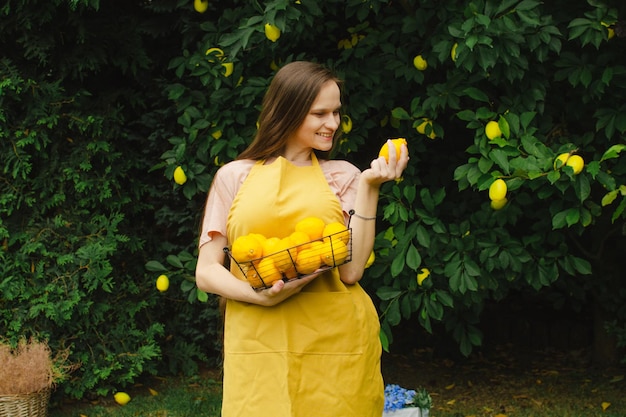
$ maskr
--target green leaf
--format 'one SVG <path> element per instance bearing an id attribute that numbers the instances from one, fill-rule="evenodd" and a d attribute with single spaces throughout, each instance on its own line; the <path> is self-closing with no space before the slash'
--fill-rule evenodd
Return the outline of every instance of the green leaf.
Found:
<path id="1" fill-rule="evenodd" d="M 199 289 L 196 289 L 196 293 L 198 301 L 205 303 L 208 301 L 208 294 L 205 292 Z"/>
<path id="2" fill-rule="evenodd" d="M 409 120 L 412 118 L 409 114 L 405 109 L 400 107 L 397 107 L 392 110 L 392 116 L 397 119 L 402 120 Z"/>
<path id="3" fill-rule="evenodd" d="M 600 162 L 610 159 L 617 158 L 621 152 L 625 149 L 626 149 L 626 145 L 622 144 L 616 144 L 607 149 L 603 155 L 600 160 Z"/>
<path id="4" fill-rule="evenodd" d="M 397 325 L 401 322 L 401 318 L 400 307 L 398 300 L 393 300 L 389 305 L 386 311 L 386 315 L 385 316 L 387 321 L 393 326 Z"/>
<path id="5" fill-rule="evenodd" d="M 422 259 L 416 247 L 411 243 L 408 248 L 406 258 L 406 263 L 408 267 L 415 271 L 417 271 L 417 270 L 421 264 L 422 260 Z"/>
<path id="6" fill-rule="evenodd" d="M 564 210 L 554 215 L 552 219 L 552 228 L 556 230 L 556 229 L 560 229 L 565 227 L 567 223 L 567 216 L 568 210 Z"/>
<path id="7" fill-rule="evenodd" d="M 604 195 L 604 196 L 601 201 L 601 205 L 604 207 L 611 204 L 617 197 L 619 191 L 618 190 L 614 190 Z"/>
<path id="8" fill-rule="evenodd" d="M 157 272 L 166 272 L 169 270 L 159 262 L 157 261 L 148 261 L 145 265 L 145 266 L 148 271 Z"/>
<path id="9" fill-rule="evenodd" d="M 430 246 L 431 241 L 430 236 L 426 229 L 421 225 L 418 225 L 417 229 L 416 230 L 416 238 L 418 242 L 422 247 L 429 248 Z"/>
<path id="10" fill-rule="evenodd" d="M 489 103 L 489 97 L 482 91 L 477 88 L 473 87 L 467 87 L 463 92 L 464 94 L 469 96 L 470 97 L 475 100 L 484 102 Z M 471 114 L 473 118 L 473 112 L 472 112 L 468 110 L 465 111 L 471 113 Z M 459 112 L 461 113 L 457 113 L 457 116 L 458 115 L 464 112 Z M 459 116 L 462 120 L 467 120 L 465 119 L 464 119 Z M 468 119 L 471 120 L 473 119 Z"/>
<path id="11" fill-rule="evenodd" d="M 392 262 L 390 270 L 392 277 L 396 277 L 400 275 L 404 269 L 405 265 L 405 253 L 403 250 L 401 253 L 397 254 L 393 261 Z"/>
<path id="12" fill-rule="evenodd" d="M 177 268 L 181 268 L 180 269 L 184 268 L 184 265 L 176 255 L 168 255 L 166 259 L 169 264 Z"/>
<path id="13" fill-rule="evenodd" d="M 381 342 L 382 349 L 387 352 L 389 352 L 389 340 L 385 331 L 381 328 L 380 332 L 379 333 L 379 338 Z"/>
<path id="14" fill-rule="evenodd" d="M 391 300 L 397 297 L 401 294 L 402 294 L 402 291 L 391 287 L 384 286 L 379 288 L 376 292 L 376 295 L 382 300 Z"/>
<path id="15" fill-rule="evenodd" d="M 510 174 L 510 167 L 508 158 L 506 153 L 500 149 L 492 149 L 489 155 L 491 160 L 497 163 L 506 174 Z"/>
<path id="16" fill-rule="evenodd" d="M 580 212 L 578 208 L 571 208 L 566 211 L 566 221 L 568 226 L 571 226 L 579 222 L 580 216 Z"/>

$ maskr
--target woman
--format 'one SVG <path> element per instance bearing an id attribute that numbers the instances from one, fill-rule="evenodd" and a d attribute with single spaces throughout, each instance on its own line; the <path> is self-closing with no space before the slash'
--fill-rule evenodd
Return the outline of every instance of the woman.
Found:
<path id="1" fill-rule="evenodd" d="M 379 322 L 373 303 L 358 283 L 374 243 L 376 211 L 380 184 L 400 177 L 408 162 L 408 151 L 404 145 L 399 156 L 391 145 L 389 163 L 383 158 L 372 160 L 370 168 L 362 172 L 346 161 L 324 159 L 339 132 L 341 99 L 340 81 L 326 68 L 311 62 L 292 62 L 277 72 L 264 98 L 257 134 L 250 146 L 234 161 L 224 166 L 217 172 L 208 196 L 204 215 L 196 275 L 197 285 L 202 290 L 219 295 L 226 299 L 224 331 L 224 374 L 222 416 L 287 417 L 381 417 L 383 408 L 383 383 L 380 368 Z M 235 264 L 229 272 L 224 266 L 225 250 L 238 236 L 255 233 L 282 238 L 290 234 L 297 221 L 314 215 L 328 223 L 336 221 L 347 223 L 350 210 L 355 210 L 349 224 L 352 230 L 352 261 L 332 269 L 288 282 L 278 281 L 268 289 L 256 291 L 246 282 Z"/>

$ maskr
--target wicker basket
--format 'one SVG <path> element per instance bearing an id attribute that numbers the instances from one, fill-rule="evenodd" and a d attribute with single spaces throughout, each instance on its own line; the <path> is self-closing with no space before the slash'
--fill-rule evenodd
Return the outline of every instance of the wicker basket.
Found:
<path id="1" fill-rule="evenodd" d="M 15 395 L 0 395 L 0 417 L 48 417 L 48 406 L 51 390 L 49 389 L 45 389 L 35 393 Z"/>

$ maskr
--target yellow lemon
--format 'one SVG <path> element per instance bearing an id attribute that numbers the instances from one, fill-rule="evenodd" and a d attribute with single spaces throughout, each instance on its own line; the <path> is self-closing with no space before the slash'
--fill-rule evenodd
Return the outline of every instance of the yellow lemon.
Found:
<path id="1" fill-rule="evenodd" d="M 160 292 L 164 292 L 168 290 L 169 286 L 169 279 L 166 275 L 162 274 L 157 278 L 156 283 L 156 287 Z"/>
<path id="2" fill-rule="evenodd" d="M 372 250 L 366 262 L 365 267 L 366 269 L 370 267 L 374 263 L 375 259 L 375 252 Z"/>
<path id="3" fill-rule="evenodd" d="M 223 66 L 225 70 L 224 73 L 224 77 L 228 77 L 233 74 L 234 68 L 234 64 L 231 62 L 226 62 L 228 63 L 223 63 L 222 66 Z"/>
<path id="4" fill-rule="evenodd" d="M 295 224 L 295 231 L 301 231 L 305 233 L 309 236 L 310 241 L 321 239 L 323 235 L 323 231 L 325 226 L 325 222 L 321 219 L 317 217 L 312 216 L 301 220 Z"/>
<path id="5" fill-rule="evenodd" d="M 218 140 L 222 137 L 222 133 L 223 134 L 221 130 L 217 130 L 212 133 L 211 132 L 211 136 L 216 140 Z"/>
<path id="6" fill-rule="evenodd" d="M 310 240 L 309 235 L 302 231 L 293 231 L 289 236 L 289 238 L 292 242 L 297 251 L 302 251 L 300 250 L 306 249 L 310 247 Z"/>
<path id="7" fill-rule="evenodd" d="M 346 245 L 340 240 L 333 240 L 332 242 L 329 240 L 324 242 L 320 250 L 321 252 L 320 256 L 323 263 L 328 266 L 336 266 L 340 265 L 344 263 L 348 256 L 348 249 Z"/>
<path id="8" fill-rule="evenodd" d="M 261 279 L 259 273 L 258 273 L 256 268 L 254 268 L 250 267 L 246 272 L 246 279 L 253 289 L 261 289 L 265 287 L 264 283 Z"/>
<path id="9" fill-rule="evenodd" d="M 194 0 L 194 9 L 199 13 L 205 13 L 208 8 L 208 4 L 209 6 L 208 0 Z"/>
<path id="10" fill-rule="evenodd" d="M 489 121 L 486 126 L 485 129 L 485 133 L 489 140 L 492 140 L 498 138 L 502 136 L 502 133 L 500 128 L 498 122 L 494 121 Z"/>
<path id="11" fill-rule="evenodd" d="M 583 169 L 584 165 L 584 160 L 581 156 L 577 155 L 571 155 L 567 160 L 566 165 L 572 167 L 573 170 L 575 175 L 579 174 Z"/>
<path id="12" fill-rule="evenodd" d="M 295 266 L 299 273 L 305 275 L 310 274 L 317 270 L 321 265 L 321 259 L 319 254 L 317 250 L 313 248 L 308 248 L 310 249 L 305 249 L 299 252 L 296 259 Z"/>
<path id="13" fill-rule="evenodd" d="M 286 271 L 292 266 L 294 261 L 297 254 L 297 249 L 293 248 L 293 244 L 292 240 L 288 237 L 279 240 L 273 247 L 274 253 L 268 255 L 272 259 L 277 269 L 282 272 Z"/>
<path id="14" fill-rule="evenodd" d="M 613 38 L 615 35 L 615 31 L 611 26 L 611 25 L 605 22 L 601 22 L 602 26 L 606 27 L 608 32 L 608 38 L 609 40 Z"/>
<path id="15" fill-rule="evenodd" d="M 257 239 L 261 244 L 263 246 L 267 239 L 263 234 L 257 233 L 249 233 L 248 235 Z"/>
<path id="16" fill-rule="evenodd" d="M 422 268 L 418 274 L 417 275 L 417 282 L 419 286 L 421 286 L 424 280 L 430 276 L 430 272 L 428 268 Z"/>
<path id="17" fill-rule="evenodd" d="M 430 126 L 430 132 L 427 136 L 431 139 L 435 139 L 436 137 L 432 124 L 432 120 L 425 118 L 416 126 L 416 128 L 417 132 L 421 134 L 426 135 L 426 130 L 427 126 Z"/>
<path id="18" fill-rule="evenodd" d="M 277 281 L 282 279 L 282 274 L 276 266 L 272 257 L 266 257 L 261 260 L 256 268 L 258 273 L 266 285 L 270 286 Z"/>
<path id="19" fill-rule="evenodd" d="M 266 23 L 264 27 L 264 31 L 266 36 L 269 41 L 275 42 L 280 38 L 281 32 L 279 28 L 269 23 Z"/>
<path id="20" fill-rule="evenodd" d="M 343 223 L 339 222 L 331 222 L 325 226 L 323 231 L 324 241 L 331 240 L 339 240 L 347 245 L 350 237 L 349 231 Z"/>
<path id="21" fill-rule="evenodd" d="M 489 196 L 490 200 L 495 201 L 504 199 L 506 197 L 507 189 L 507 185 L 505 181 L 499 178 L 490 185 L 489 190 Z"/>
<path id="22" fill-rule="evenodd" d="M 428 66 L 427 60 L 422 57 L 422 55 L 418 55 L 414 57 L 413 63 L 415 68 L 421 71 L 424 71 Z"/>
<path id="23" fill-rule="evenodd" d="M 555 170 L 560 168 L 564 166 L 571 155 L 568 153 L 563 153 L 559 155 L 558 155 L 553 164 Z"/>
<path id="24" fill-rule="evenodd" d="M 450 53 L 452 61 L 455 62 L 457 58 L 457 51 L 458 43 L 454 43 L 451 49 L 451 53 Z"/>
<path id="25" fill-rule="evenodd" d="M 276 246 L 279 241 L 280 243 L 280 238 L 276 237 L 271 237 L 266 239 L 262 242 L 263 252 L 264 256 L 270 255 L 276 252 Z"/>
<path id="26" fill-rule="evenodd" d="M 181 166 L 177 166 L 174 171 L 173 178 L 174 176 L 174 180 L 178 185 L 182 185 L 187 181 L 187 177 L 182 167 Z"/>
<path id="27" fill-rule="evenodd" d="M 347 134 L 352 130 L 353 124 L 351 118 L 347 115 L 342 115 L 341 120 L 341 126 L 343 133 Z"/>
<path id="28" fill-rule="evenodd" d="M 205 53 L 205 55 L 209 56 L 210 55 L 217 57 L 221 61 L 224 57 L 224 51 L 221 49 L 217 47 L 210 47 Z M 213 59 L 208 59 L 209 62 L 214 62 Z"/>
<path id="29" fill-rule="evenodd" d="M 402 144 L 407 145 L 407 142 L 405 138 L 395 138 L 397 139 L 392 139 L 391 141 L 395 148 L 396 152 L 396 159 L 399 159 L 401 152 L 401 146 Z M 388 163 L 389 161 L 389 149 L 388 144 L 386 141 L 385 143 L 381 148 L 379 152 L 379 157 L 383 156 Z"/>
<path id="30" fill-rule="evenodd" d="M 114 394 L 114 399 L 118 404 L 122 405 L 122 406 L 127 404 L 131 399 L 131 398 L 128 393 L 122 392 L 118 392 Z"/>
<path id="31" fill-rule="evenodd" d="M 505 198 L 498 200 L 492 200 L 490 203 L 491 208 L 496 211 L 501 209 L 507 204 L 508 200 L 506 197 Z"/>
<path id="32" fill-rule="evenodd" d="M 263 255 L 263 247 L 261 242 L 253 236 L 248 235 L 244 235 L 237 238 L 233 243 L 231 249 L 231 254 L 236 261 L 240 263 L 250 261 L 254 259 L 259 258 Z"/>

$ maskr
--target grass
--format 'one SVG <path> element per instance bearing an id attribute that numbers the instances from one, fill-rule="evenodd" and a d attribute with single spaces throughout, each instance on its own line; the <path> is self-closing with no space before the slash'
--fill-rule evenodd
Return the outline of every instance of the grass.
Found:
<path id="1" fill-rule="evenodd" d="M 620 367 L 609 369 L 592 369 L 580 352 L 559 353 L 549 352 L 534 352 L 528 356 L 513 355 L 507 350 L 496 351 L 489 358 L 478 356 L 470 360 L 434 359 L 431 351 L 423 350 L 407 354 L 383 354 L 383 374 L 387 383 L 395 383 L 408 388 L 426 387 L 431 394 L 434 402 L 430 417 L 622 417 L 626 415 L 626 369 Z M 128 417 L 132 416 L 155 417 L 181 417 L 185 416 L 216 417 L 220 416 L 221 386 L 219 372 L 210 370 L 192 378 L 155 378 L 127 390 L 133 399 L 123 407 L 113 401 L 112 396 L 93 401 L 51 405 L 50 417 L 84 416 L 93 417 Z M 152 396 L 150 389 L 156 390 L 158 394 Z"/>
<path id="2" fill-rule="evenodd" d="M 120 417 L 134 417 L 138 416 L 147 417 L 219 417 L 221 402 L 221 384 L 216 377 L 216 373 L 205 373 L 201 375 L 187 378 L 176 377 L 168 378 L 152 378 L 127 390 L 132 400 L 124 406 L 117 405 L 112 396 L 91 401 L 67 402 L 63 404 L 52 403 L 49 412 L 49 417 L 107 417 L 111 416 Z"/>

